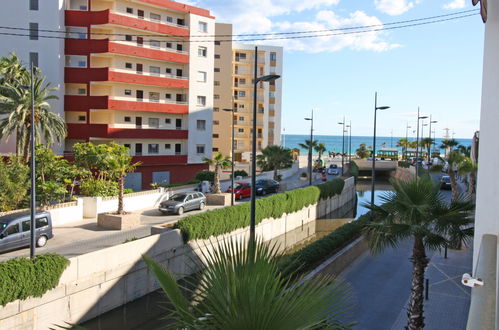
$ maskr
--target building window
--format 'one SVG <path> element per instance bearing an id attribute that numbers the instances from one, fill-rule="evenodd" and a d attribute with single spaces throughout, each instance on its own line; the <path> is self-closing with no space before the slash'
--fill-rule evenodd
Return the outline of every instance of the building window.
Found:
<path id="1" fill-rule="evenodd" d="M 132 41 L 132 36 L 130 35 L 125 35 L 125 41 Z"/>
<path id="2" fill-rule="evenodd" d="M 150 74 L 154 76 L 159 76 L 160 74 L 160 67 L 152 66 L 149 67 L 150 71 Z"/>
<path id="3" fill-rule="evenodd" d="M 200 82 L 206 82 L 207 78 L 207 73 L 202 71 L 198 71 L 197 77 L 197 81 Z"/>
<path id="4" fill-rule="evenodd" d="M 200 22 L 202 21 L 198 22 L 198 26 L 199 32 L 202 32 L 206 33 L 208 30 L 208 26 L 206 22 Z"/>
<path id="5" fill-rule="evenodd" d="M 177 155 L 181 154 L 182 145 L 180 144 L 175 144 L 175 154 Z"/>
<path id="6" fill-rule="evenodd" d="M 142 145 L 141 143 L 137 143 L 136 145 L 135 143 L 135 154 L 138 155 L 142 155 Z"/>
<path id="7" fill-rule="evenodd" d="M 239 91 L 238 93 L 238 97 L 245 97 L 246 96 L 246 92 L 244 91 Z"/>
<path id="8" fill-rule="evenodd" d="M 215 54 L 214 57 L 216 59 L 220 59 L 221 58 L 220 54 Z"/>
<path id="9" fill-rule="evenodd" d="M 272 61 L 276 61 L 277 59 L 276 53 L 270 53 L 270 60 Z"/>
<path id="10" fill-rule="evenodd" d="M 270 66 L 270 70 L 269 68 L 270 73 L 275 73 L 276 71 L 276 67 L 274 66 Z"/>
<path id="11" fill-rule="evenodd" d="M 220 72 L 220 68 L 214 68 L 214 72 Z"/>
<path id="12" fill-rule="evenodd" d="M 197 144 L 196 149 L 197 154 L 204 154 L 205 152 L 205 145 L 198 145 Z"/>
<path id="13" fill-rule="evenodd" d="M 124 144 L 124 148 L 125 147 L 130 150 L 131 149 L 131 145 L 129 144 Z"/>
<path id="14" fill-rule="evenodd" d="M 213 134 L 212 137 L 215 138 L 219 138 L 219 134 Z"/>
<path id="15" fill-rule="evenodd" d="M 213 112 L 218 112 L 221 110 L 217 107 L 215 107 L 214 109 L 213 107 Z"/>
<path id="16" fill-rule="evenodd" d="M 78 116 L 78 121 L 83 122 L 81 121 L 86 121 L 86 116 L 85 115 L 82 115 Z"/>
<path id="17" fill-rule="evenodd" d="M 38 67 L 38 53 L 36 52 L 31 52 L 29 54 L 29 58 L 31 64 L 32 62 L 33 66 Z"/>
<path id="18" fill-rule="evenodd" d="M 159 152 L 159 144 L 148 144 L 148 154 L 158 154 Z"/>
<path id="19" fill-rule="evenodd" d="M 246 54 L 244 53 L 236 53 L 235 55 L 236 61 L 245 60 L 246 58 Z"/>
<path id="20" fill-rule="evenodd" d="M 218 94 L 214 94 L 214 99 L 220 99 L 220 95 Z"/>
<path id="21" fill-rule="evenodd" d="M 181 44 L 177 44 L 176 47 L 177 51 L 182 51 L 183 49 L 183 45 Z"/>
<path id="22" fill-rule="evenodd" d="M 78 91 L 78 95 L 85 95 L 86 93 L 86 89 L 84 88 L 79 88 Z"/>
<path id="23" fill-rule="evenodd" d="M 149 92 L 149 101 L 152 102 L 159 102 L 159 92 Z"/>
<path id="24" fill-rule="evenodd" d="M 244 133 L 244 129 L 242 128 L 238 128 L 238 133 Z"/>
<path id="25" fill-rule="evenodd" d="M 165 144 L 165 149 L 171 149 L 171 144 L 167 143 L 169 144 Z"/>
<path id="26" fill-rule="evenodd" d="M 39 10 L 39 1 L 37 0 L 30 0 L 30 10 Z"/>
<path id="27" fill-rule="evenodd" d="M 148 126 L 152 128 L 159 128 L 159 118 L 148 118 Z"/>
<path id="28" fill-rule="evenodd" d="M 237 106 L 241 109 L 244 109 L 245 108 L 244 104 L 240 104 Z"/>
<path id="29" fill-rule="evenodd" d="M 269 97 L 271 98 L 275 98 L 275 92 L 269 92 Z"/>
<path id="30" fill-rule="evenodd" d="M 165 94 L 165 99 L 170 100 L 171 100 L 172 96 L 172 94 L 168 93 Z"/>
<path id="31" fill-rule="evenodd" d="M 241 116 L 237 119 L 240 121 L 244 121 L 244 117 L 242 116 Z"/>
<path id="32" fill-rule="evenodd" d="M 171 42 L 167 42 L 166 44 L 166 48 L 172 48 L 172 43 Z"/>
<path id="33" fill-rule="evenodd" d="M 169 23 L 173 23 L 173 17 L 167 16 L 166 19 L 167 22 Z"/>
<path id="34" fill-rule="evenodd" d="M 171 124 L 171 119 L 170 118 L 166 118 L 165 120 L 165 124 Z"/>
<path id="35" fill-rule="evenodd" d="M 124 92 L 125 95 L 130 96 L 132 95 L 132 91 L 128 89 L 127 88 Z"/>
<path id="36" fill-rule="evenodd" d="M 222 43 L 219 41 L 215 41 L 214 43 L 215 45 L 219 45 Z"/>
<path id="37" fill-rule="evenodd" d="M 126 13 L 131 14 L 133 14 L 133 8 L 127 7 L 126 9 Z"/>
<path id="38" fill-rule="evenodd" d="M 220 81 L 214 81 L 214 86 L 220 86 Z"/>
<path id="39" fill-rule="evenodd" d="M 197 120 L 197 130 L 201 130 L 202 131 L 206 130 L 206 120 Z"/>
<path id="40" fill-rule="evenodd" d="M 217 120 L 213 120 L 213 125 L 219 125 L 219 121 Z"/>
<path id="41" fill-rule="evenodd" d="M 177 18 L 177 25 L 184 26 L 185 24 L 185 20 L 183 19 Z"/>
<path id="42" fill-rule="evenodd" d="M 38 23 L 29 23 L 29 31 L 30 29 L 29 38 L 31 40 L 38 40 L 39 35 L 38 32 Z"/>
<path id="43" fill-rule="evenodd" d="M 128 69 L 132 69 L 132 63 L 125 63 L 125 68 Z"/>
<path id="44" fill-rule="evenodd" d="M 245 78 L 241 78 L 240 80 L 239 78 L 239 84 L 241 85 L 245 85 L 246 83 L 246 79 Z"/>
<path id="45" fill-rule="evenodd" d="M 214 152 L 218 152 L 219 150 L 219 148 L 214 148 L 216 147 L 212 148 L 213 153 Z"/>
<path id="46" fill-rule="evenodd" d="M 160 41 L 154 40 L 150 40 L 150 45 L 152 48 L 156 48 L 159 49 L 160 47 Z"/>
<path id="47" fill-rule="evenodd" d="M 206 104 L 206 97 L 204 96 L 197 96 L 197 105 L 200 106 L 205 106 Z"/>
<path id="48" fill-rule="evenodd" d="M 172 69 L 170 68 L 166 68 L 165 72 L 167 73 L 165 74 L 172 74 Z"/>
<path id="49" fill-rule="evenodd" d="M 161 16 L 159 14 L 151 13 L 150 14 L 150 18 L 152 21 L 159 22 L 161 21 Z"/>
<path id="50" fill-rule="evenodd" d="M 207 48 L 202 46 L 199 46 L 198 49 L 198 56 L 201 57 L 207 57 Z"/>

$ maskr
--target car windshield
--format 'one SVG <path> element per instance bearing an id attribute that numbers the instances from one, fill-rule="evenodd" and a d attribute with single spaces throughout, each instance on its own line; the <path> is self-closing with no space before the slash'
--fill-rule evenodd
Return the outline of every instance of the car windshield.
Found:
<path id="1" fill-rule="evenodd" d="M 264 180 L 257 180 L 256 183 L 256 185 L 266 185 L 266 181 Z"/>
<path id="2" fill-rule="evenodd" d="M 241 189 L 245 187 L 245 184 L 236 184 L 235 189 Z"/>
<path id="3" fill-rule="evenodd" d="M 2 231 L 7 227 L 7 223 L 0 222 L 0 232 L 4 232 Z"/>
<path id="4" fill-rule="evenodd" d="M 176 194 L 171 197 L 170 198 L 169 200 L 177 201 L 181 202 L 184 201 L 184 200 L 186 196 L 185 194 Z"/>
<path id="5" fill-rule="evenodd" d="M 443 176 L 442 181 L 446 182 L 450 182 L 450 177 L 444 177 Z"/>

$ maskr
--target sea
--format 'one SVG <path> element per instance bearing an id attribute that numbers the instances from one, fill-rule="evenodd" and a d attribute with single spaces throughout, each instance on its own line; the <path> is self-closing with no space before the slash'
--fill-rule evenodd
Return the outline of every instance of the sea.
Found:
<path id="1" fill-rule="evenodd" d="M 299 146 L 300 143 L 305 143 L 305 139 L 310 139 L 310 135 L 303 135 L 285 134 L 281 136 L 281 144 L 285 147 L 292 149 L 296 148 L 300 149 L 300 154 L 305 155 L 308 151 L 308 149 L 304 149 Z M 314 135 L 313 138 L 319 142 L 325 143 L 327 152 L 342 152 L 342 136 L 320 135 Z M 390 137 L 376 136 L 376 150 L 380 150 L 382 148 L 396 148 L 397 141 L 403 137 Z M 366 147 L 372 146 L 373 139 L 372 136 L 351 136 L 351 146 L 350 153 L 354 154 L 360 144 L 365 143 Z M 465 146 L 470 146 L 472 142 L 472 139 L 468 139 L 454 138 L 457 142 Z M 345 135 L 345 149 L 348 154 L 348 137 Z M 438 147 L 444 139 L 442 138 L 436 138 L 436 146 Z M 401 153 L 402 148 L 398 148 Z"/>

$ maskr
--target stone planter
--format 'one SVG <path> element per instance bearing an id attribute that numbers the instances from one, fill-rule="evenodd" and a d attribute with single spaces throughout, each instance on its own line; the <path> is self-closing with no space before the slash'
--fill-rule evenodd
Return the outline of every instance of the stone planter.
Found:
<path id="1" fill-rule="evenodd" d="M 98 215 L 97 223 L 99 227 L 108 229 L 123 230 L 127 230 L 135 228 L 141 225 L 140 220 L 140 214 L 132 213 L 121 215 L 109 213 L 102 213 Z"/>
<path id="2" fill-rule="evenodd" d="M 208 205 L 219 205 L 226 206 L 230 205 L 231 195 L 230 193 L 221 193 L 219 194 L 210 194 L 206 195 Z"/>
<path id="3" fill-rule="evenodd" d="M 307 176 L 301 176 L 299 177 L 301 181 L 305 181 L 309 179 L 308 178 Z"/>

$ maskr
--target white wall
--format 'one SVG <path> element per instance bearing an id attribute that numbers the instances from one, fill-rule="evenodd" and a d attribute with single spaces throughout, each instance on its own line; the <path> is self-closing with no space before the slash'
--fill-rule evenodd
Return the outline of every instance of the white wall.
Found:
<path id="1" fill-rule="evenodd" d="M 37 40 L 29 40 L 29 36 L 8 36 L 2 35 L 0 45 L 0 56 L 8 56 L 10 52 L 15 52 L 25 64 L 29 64 L 29 52 L 38 52 L 39 60 L 39 66 L 44 74 L 47 78 L 47 82 L 51 82 L 51 86 L 60 88 L 54 94 L 58 96 L 59 100 L 50 101 L 52 111 L 64 118 L 64 109 L 63 105 L 64 95 L 64 40 L 53 38 L 40 38 Z M 2 1 L 2 9 L 0 12 L 0 20 L 3 26 L 19 27 L 29 29 L 29 23 L 39 23 L 39 29 L 56 30 L 64 31 L 64 0 L 39 0 L 39 11 L 33 11 L 29 10 L 29 1 L 25 0 L 10 0 L 6 1 Z M 0 141 L 0 153 L 9 152 L 15 152 L 15 149 L 8 148 L 14 145 L 11 143 L 7 145 L 4 141 Z M 64 141 L 61 146 L 55 145 L 53 150 L 57 153 L 62 153 L 64 149 Z M 64 34 L 54 33 L 39 32 L 39 35 L 64 36 Z M 29 31 L 25 30 L 20 30 L 15 33 L 29 35 Z"/>
<path id="2" fill-rule="evenodd" d="M 188 163 L 203 163 L 203 157 L 210 157 L 212 153 L 212 126 L 213 101 L 214 61 L 214 37 L 200 38 L 208 42 L 191 42 L 189 46 L 189 110 L 188 123 L 189 127 L 188 150 Z M 191 14 L 189 17 L 190 35 L 197 36 L 204 34 L 212 36 L 215 34 L 215 20 L 209 18 Z M 197 75 L 199 70 L 207 73 L 207 77 L 206 82 L 198 82 Z M 198 22 L 207 22 L 208 28 L 206 33 L 200 32 L 198 28 Z M 197 130 L 197 120 L 206 120 L 206 129 L 203 131 Z M 206 106 L 197 106 L 197 96 L 206 96 Z M 202 57 L 198 56 L 198 47 L 207 47 L 207 57 Z M 205 154 L 197 154 L 196 145 L 205 145 Z M 192 41 L 197 39 L 193 36 Z"/>

